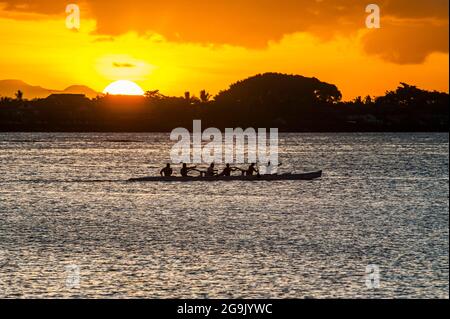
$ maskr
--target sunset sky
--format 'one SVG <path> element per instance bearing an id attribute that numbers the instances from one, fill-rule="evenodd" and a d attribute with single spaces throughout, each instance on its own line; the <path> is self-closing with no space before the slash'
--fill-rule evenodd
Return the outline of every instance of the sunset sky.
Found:
<path id="1" fill-rule="evenodd" d="M 73 2 L 56 0 L 0 0 L 0 79 L 19 79 L 31 84 L 54 89 L 62 89 L 73 84 L 83 84 L 100 91 L 115 80 L 132 80 L 146 90 L 160 89 L 163 94 L 180 95 L 187 90 L 197 93 L 204 88 L 214 94 L 236 81 L 258 73 L 269 72 L 293 73 L 316 78 L 338 85 L 346 100 L 361 95 L 380 95 L 389 89 L 394 89 L 399 82 L 406 82 L 427 89 L 434 89 L 448 92 L 449 61 L 448 50 L 448 0 L 377 0 L 373 1 L 349 0 L 218 0 L 214 1 L 154 0 L 82 0 Z M 81 29 L 75 32 L 66 28 L 66 5 L 76 3 L 81 7 Z M 381 9 L 381 29 L 367 29 L 365 23 L 367 15 L 365 8 L 368 3 L 377 3 Z"/>

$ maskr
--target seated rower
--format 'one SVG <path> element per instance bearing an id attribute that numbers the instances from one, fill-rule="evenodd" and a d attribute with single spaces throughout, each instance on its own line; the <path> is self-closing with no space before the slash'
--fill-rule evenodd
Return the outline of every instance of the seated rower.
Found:
<path id="1" fill-rule="evenodd" d="M 279 167 L 283 164 L 279 163 L 278 166 L 272 165 L 273 164 L 269 161 L 267 165 L 268 166 L 263 166 L 264 168 L 263 172 L 260 173 L 263 175 L 276 175 L 278 172 L 278 167 Z"/>
<path id="2" fill-rule="evenodd" d="M 208 168 L 205 175 L 205 176 L 209 177 L 218 175 L 217 174 L 217 169 L 213 168 L 216 166 L 214 165 L 216 164 L 212 163 L 211 164 Z"/>
<path id="3" fill-rule="evenodd" d="M 258 176 L 259 174 L 259 172 L 257 168 L 255 166 L 257 165 L 254 163 L 253 162 L 245 172 L 245 175 L 248 176 L 253 176 L 255 172 Z"/>
<path id="4" fill-rule="evenodd" d="M 230 164 L 226 164 L 226 166 L 223 170 L 218 176 L 229 176 L 227 177 L 231 176 L 231 172 L 236 170 L 239 168 L 231 167 Z"/>
<path id="5" fill-rule="evenodd" d="M 160 175 L 165 177 L 169 177 L 172 176 L 173 172 L 173 171 L 169 163 L 168 163 L 165 168 L 164 168 L 160 171 Z"/>
<path id="6" fill-rule="evenodd" d="M 193 170 L 196 170 L 196 166 L 190 167 L 187 166 L 187 164 L 183 163 L 182 167 L 180 171 L 181 176 L 184 177 L 188 177 L 188 173 Z"/>

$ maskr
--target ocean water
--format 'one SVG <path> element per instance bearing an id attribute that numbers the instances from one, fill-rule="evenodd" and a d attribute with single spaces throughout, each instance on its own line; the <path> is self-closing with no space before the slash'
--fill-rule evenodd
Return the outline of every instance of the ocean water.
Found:
<path id="1" fill-rule="evenodd" d="M 127 183 L 127 178 L 157 174 L 161 165 L 168 161 L 171 144 L 167 134 L 96 134 L 0 133 L 0 297 L 15 298 L 191 298 L 449 298 L 449 134 L 282 134 L 280 138 L 280 156 L 283 171 L 307 171 L 323 169 L 324 175 L 321 180 L 309 181 L 182 183 Z"/>

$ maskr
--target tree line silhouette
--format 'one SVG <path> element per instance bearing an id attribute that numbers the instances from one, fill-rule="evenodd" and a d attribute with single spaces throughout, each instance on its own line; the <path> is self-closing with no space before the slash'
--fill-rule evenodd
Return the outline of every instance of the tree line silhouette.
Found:
<path id="1" fill-rule="evenodd" d="M 275 127 L 287 132 L 381 132 L 448 131 L 449 107 L 449 93 L 423 90 L 403 82 L 396 90 L 387 92 L 383 97 L 359 97 L 352 101 L 343 102 L 341 93 L 335 85 L 322 82 L 315 78 L 274 73 L 267 73 L 254 76 L 231 85 L 229 89 L 219 92 L 214 98 L 205 90 L 201 91 L 198 97 L 187 91 L 183 97 L 165 96 L 159 90 L 147 91 L 144 97 L 118 96 L 107 95 L 89 99 L 82 95 L 56 94 L 44 99 L 25 100 L 23 92 L 18 91 L 15 98 L 1 97 L 0 102 L 0 131 L 41 131 L 111 132 L 116 131 L 139 132 L 166 132 L 178 127 L 192 128 L 192 120 L 201 119 L 203 127 L 217 127 L 223 129 L 227 127 Z"/>

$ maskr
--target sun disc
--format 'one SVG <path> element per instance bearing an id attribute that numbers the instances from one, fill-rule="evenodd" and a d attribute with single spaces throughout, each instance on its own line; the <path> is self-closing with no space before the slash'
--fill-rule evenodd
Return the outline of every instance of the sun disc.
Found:
<path id="1" fill-rule="evenodd" d="M 103 93 L 107 94 L 116 95 L 127 95 L 140 96 L 144 95 L 144 91 L 135 83 L 131 81 L 125 80 L 121 80 L 119 81 L 113 82 L 104 89 Z"/>

